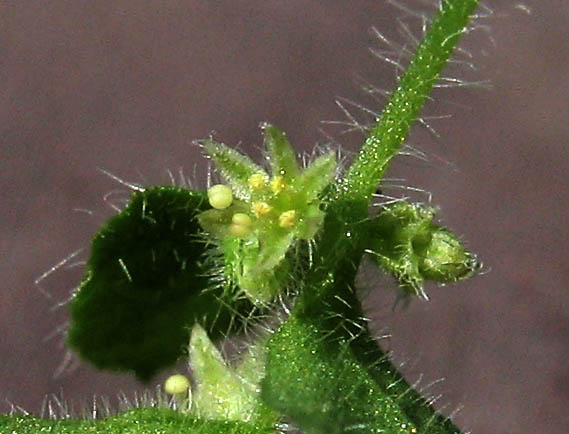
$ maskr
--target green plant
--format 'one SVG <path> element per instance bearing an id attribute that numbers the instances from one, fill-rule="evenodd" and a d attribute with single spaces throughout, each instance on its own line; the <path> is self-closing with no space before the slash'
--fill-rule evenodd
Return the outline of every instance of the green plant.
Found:
<path id="1" fill-rule="evenodd" d="M 167 432 L 275 432 L 287 421 L 307 432 L 459 433 L 458 427 L 437 412 L 405 382 L 369 332 L 355 286 L 355 276 L 365 254 L 400 281 L 402 297 L 426 296 L 422 281 L 454 282 L 471 276 L 478 264 L 451 231 L 434 223 L 434 209 L 401 201 L 385 206 L 376 215 L 370 212 L 371 199 L 383 178 L 392 158 L 397 154 L 477 5 L 477 0 L 442 1 L 440 11 L 354 162 L 342 174 L 333 153 L 323 154 L 302 170 L 285 134 L 270 123 L 263 126 L 271 174 L 241 154 L 211 139 L 200 142 L 228 186 L 216 185 L 206 192 L 167 187 L 150 187 L 135 193 L 125 210 L 110 220 L 93 240 L 85 278 L 71 305 L 72 325 L 68 335 L 69 346 L 101 369 L 132 371 L 144 381 L 185 354 L 187 343 L 196 386 L 190 393 L 176 383 L 168 387 L 177 401 L 177 414 L 165 409 L 141 409 L 102 421 L 46 421 L 25 417 L 1 417 L 0 426 L 14 431 L 49 429 L 53 432 L 121 432 Z M 255 338 L 237 365 L 231 366 L 211 342 L 221 337 L 237 335 L 259 323 L 255 318 L 262 318 L 266 328 L 256 327 Z"/>

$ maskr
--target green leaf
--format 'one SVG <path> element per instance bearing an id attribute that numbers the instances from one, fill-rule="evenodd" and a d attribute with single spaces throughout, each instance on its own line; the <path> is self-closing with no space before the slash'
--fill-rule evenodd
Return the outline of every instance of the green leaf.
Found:
<path id="1" fill-rule="evenodd" d="M 202 263 L 206 247 L 201 237 L 196 215 L 209 207 L 204 193 L 170 187 L 153 187 L 134 194 L 126 209 L 108 221 L 93 239 L 85 278 L 71 303 L 71 327 L 68 334 L 68 343 L 82 357 L 101 369 L 121 371 L 133 371 L 141 380 L 147 380 L 160 369 L 172 364 L 182 355 L 189 339 L 189 328 L 197 321 L 203 324 L 215 337 L 227 334 L 236 310 L 240 307 L 248 313 L 252 307 L 245 299 L 234 303 L 233 294 L 225 294 L 221 288 L 211 288 Z"/>
<path id="2" fill-rule="evenodd" d="M 265 140 L 265 146 L 268 152 L 272 172 L 272 176 L 282 176 L 285 181 L 289 182 L 298 175 L 299 169 L 295 153 L 285 133 L 276 127 L 267 123 L 261 125 L 264 130 Z"/>
<path id="3" fill-rule="evenodd" d="M 265 173 L 264 169 L 256 164 L 248 157 L 229 147 L 222 143 L 216 142 L 210 139 L 207 139 L 202 142 L 203 147 L 214 162 L 216 168 L 231 186 L 235 194 L 238 198 L 247 200 L 250 196 L 249 186 L 248 181 L 250 176 L 257 173 Z"/>
<path id="4" fill-rule="evenodd" d="M 97 433 L 116 434 L 178 434 L 182 433 L 193 434 L 271 434 L 277 432 L 271 427 L 253 423 L 246 423 L 238 421 L 216 420 L 201 420 L 169 409 L 159 408 L 140 408 L 123 413 L 117 416 L 96 420 L 83 420 L 67 419 L 63 420 L 43 419 L 31 416 L 17 415 L 0 415 L 0 433 L 34 434 L 39 433 L 66 434 L 93 434 Z"/>
<path id="5" fill-rule="evenodd" d="M 396 400 L 380 387 L 354 356 L 347 341 L 337 340 L 332 342 L 326 339 L 326 334 L 314 324 L 309 324 L 296 318 L 291 318 L 270 338 L 267 352 L 267 374 L 262 383 L 262 398 L 272 408 L 290 417 L 304 432 L 328 434 L 355 433 L 365 434 L 374 433 L 411 434 L 419 431 L 400 408 Z"/>

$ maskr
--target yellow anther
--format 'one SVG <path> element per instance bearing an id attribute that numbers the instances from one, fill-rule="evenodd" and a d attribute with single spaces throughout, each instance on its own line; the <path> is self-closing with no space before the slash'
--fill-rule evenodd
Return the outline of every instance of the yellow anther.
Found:
<path id="1" fill-rule="evenodd" d="M 296 222 L 296 211 L 294 210 L 290 210 L 282 213 L 279 217 L 279 226 L 286 229 L 290 229 L 293 228 Z"/>
<path id="2" fill-rule="evenodd" d="M 164 389 L 166 393 L 173 395 L 178 395 L 186 392 L 190 388 L 190 383 L 188 379 L 183 375 L 179 374 L 175 374 L 167 378 L 164 385 Z"/>
<path id="3" fill-rule="evenodd" d="M 216 209 L 223 209 L 227 208 L 231 205 L 233 198 L 231 189 L 227 186 L 222 184 L 218 184 L 213 186 L 208 189 L 207 193 L 209 202 L 212 207 Z"/>
<path id="4" fill-rule="evenodd" d="M 252 223 L 252 221 L 248 214 L 242 213 L 235 213 L 232 217 L 232 223 L 243 226 L 250 226 Z"/>
<path id="5" fill-rule="evenodd" d="M 257 218 L 261 218 L 267 214 L 272 210 L 272 207 L 265 202 L 254 202 L 252 205 L 252 209 L 254 213 Z"/>
<path id="6" fill-rule="evenodd" d="M 252 175 L 248 178 L 248 183 L 252 190 L 259 190 L 263 188 L 266 184 L 267 180 L 267 178 L 266 174 L 259 172 Z"/>
<path id="7" fill-rule="evenodd" d="M 273 177 L 270 183 L 271 190 L 276 194 L 280 193 L 286 186 L 285 182 L 282 176 L 278 175 Z"/>
<path id="8" fill-rule="evenodd" d="M 242 238 L 243 237 L 247 237 L 251 232 L 250 226 L 246 225 L 236 224 L 234 223 L 230 226 L 229 231 L 230 235 Z"/>

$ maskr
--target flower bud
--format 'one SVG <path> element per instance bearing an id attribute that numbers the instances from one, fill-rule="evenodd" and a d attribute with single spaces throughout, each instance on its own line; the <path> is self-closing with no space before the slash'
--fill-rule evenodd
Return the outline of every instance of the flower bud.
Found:
<path id="1" fill-rule="evenodd" d="M 232 193 L 231 188 L 227 186 L 222 184 L 217 184 L 208 189 L 207 193 L 209 202 L 212 207 L 216 209 L 224 209 L 229 207 L 233 201 L 233 197 Z"/>

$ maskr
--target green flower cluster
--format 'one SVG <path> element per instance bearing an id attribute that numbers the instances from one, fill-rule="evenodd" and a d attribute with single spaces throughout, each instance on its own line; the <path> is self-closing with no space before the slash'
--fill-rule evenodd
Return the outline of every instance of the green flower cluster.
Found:
<path id="1" fill-rule="evenodd" d="M 248 158 L 223 144 L 210 140 L 203 141 L 203 147 L 214 162 L 217 169 L 229 185 L 218 184 L 208 189 L 208 199 L 212 208 L 201 213 L 198 217 L 199 223 L 221 248 L 225 266 L 224 274 L 228 281 L 239 286 L 255 305 L 265 305 L 283 290 L 290 275 L 291 265 L 285 258 L 296 240 L 310 240 L 314 238 L 324 219 L 319 197 L 325 188 L 333 181 L 337 164 L 333 151 L 317 157 L 312 164 L 301 171 L 293 149 L 284 133 L 272 125 L 263 124 L 263 128 L 271 175 Z"/>

